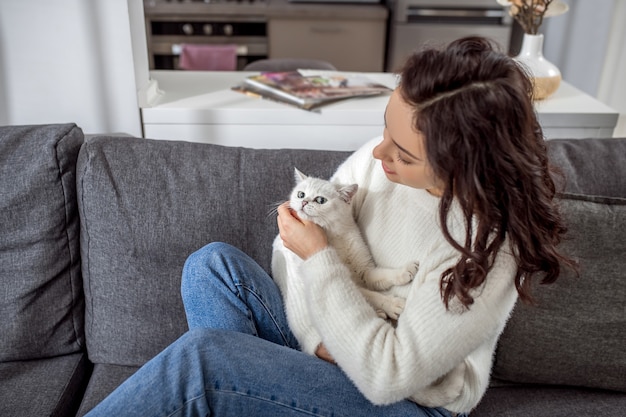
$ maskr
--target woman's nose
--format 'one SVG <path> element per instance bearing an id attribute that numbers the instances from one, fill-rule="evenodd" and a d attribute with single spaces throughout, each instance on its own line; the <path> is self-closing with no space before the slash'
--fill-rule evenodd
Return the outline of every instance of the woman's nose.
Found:
<path id="1" fill-rule="evenodd" d="M 385 139 L 384 139 L 373 149 L 372 153 L 374 158 L 379 160 L 383 160 L 388 159 L 389 151 L 388 144 L 385 142 L 389 142 Z"/>

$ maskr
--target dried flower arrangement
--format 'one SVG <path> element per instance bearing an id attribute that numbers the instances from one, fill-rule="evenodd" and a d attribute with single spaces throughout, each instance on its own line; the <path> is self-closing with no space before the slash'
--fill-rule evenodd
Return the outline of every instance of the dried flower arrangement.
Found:
<path id="1" fill-rule="evenodd" d="M 559 0 L 497 0 L 498 3 L 504 6 L 510 6 L 509 12 L 521 26 L 525 33 L 533 35 L 538 34 L 538 30 L 543 21 L 544 17 L 556 16 L 565 13 L 569 9 L 568 5 Z"/>

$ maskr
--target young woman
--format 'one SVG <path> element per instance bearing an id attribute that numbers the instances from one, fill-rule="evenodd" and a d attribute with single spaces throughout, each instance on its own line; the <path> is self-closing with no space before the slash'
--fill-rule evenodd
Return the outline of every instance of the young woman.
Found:
<path id="1" fill-rule="evenodd" d="M 495 51 L 484 38 L 463 38 L 441 50 L 427 49 L 409 58 L 402 71 L 400 85 L 392 94 L 385 112 L 384 136 L 363 146 L 340 167 L 334 177 L 340 182 L 360 184 L 352 203 L 355 215 L 378 266 L 399 267 L 418 259 L 420 267 L 412 282 L 396 291 L 406 299 L 406 307 L 395 325 L 380 318 L 359 292 L 333 248 L 328 247 L 324 230 L 295 216 L 284 204 L 278 211 L 278 225 L 284 245 L 304 260 L 300 276 L 274 276 L 284 292 L 253 260 L 235 248 L 219 243 L 210 244 L 189 257 L 183 273 L 182 292 L 190 331 L 139 370 L 88 415 L 93 416 L 183 416 L 445 416 L 469 414 L 487 389 L 495 346 L 518 297 L 531 300 L 530 287 L 536 277 L 549 284 L 558 277 L 561 263 L 572 264 L 556 248 L 565 229 L 553 199 L 555 194 L 542 133 L 533 108 L 530 82 L 513 60 Z M 299 308 L 286 316 L 284 299 Z"/>

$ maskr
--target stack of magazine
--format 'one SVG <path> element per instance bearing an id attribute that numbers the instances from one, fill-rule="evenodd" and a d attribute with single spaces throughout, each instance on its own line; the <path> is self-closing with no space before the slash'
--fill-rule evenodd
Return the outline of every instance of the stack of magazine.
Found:
<path id="1" fill-rule="evenodd" d="M 325 104 L 349 98 L 379 95 L 390 92 L 391 88 L 382 84 L 375 82 L 364 75 L 352 73 L 324 72 L 313 75 L 304 75 L 296 70 L 286 72 L 265 72 L 258 75 L 247 76 L 241 85 L 232 88 L 233 90 L 293 105 L 303 109 L 310 110 Z"/>

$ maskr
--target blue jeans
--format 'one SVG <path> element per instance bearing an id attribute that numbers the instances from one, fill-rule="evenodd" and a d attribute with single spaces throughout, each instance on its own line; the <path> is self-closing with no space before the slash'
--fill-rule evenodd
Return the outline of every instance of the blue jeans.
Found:
<path id="1" fill-rule="evenodd" d="M 104 416 L 269 416 L 273 417 L 290 416 L 387 416 L 451 416 L 447 410 L 423 408 L 408 400 L 386 406 L 374 406 L 359 392 L 339 367 L 297 350 L 298 344 L 289 329 L 280 292 L 271 278 L 255 261 L 234 247 L 221 243 L 212 243 L 191 255 L 184 266 L 181 289 L 190 330 L 140 369 L 88 414 L 89 417 Z"/>

